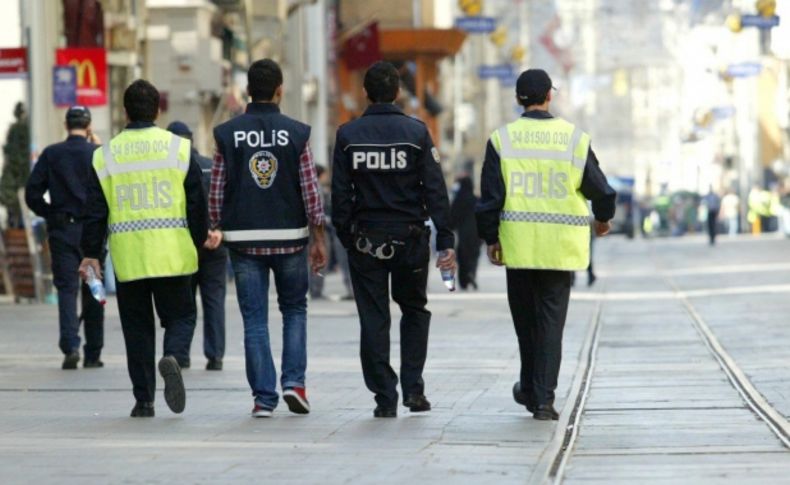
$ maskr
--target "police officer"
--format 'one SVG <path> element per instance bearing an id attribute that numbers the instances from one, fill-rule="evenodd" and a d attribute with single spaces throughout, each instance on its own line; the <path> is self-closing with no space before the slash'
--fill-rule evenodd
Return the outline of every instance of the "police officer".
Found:
<path id="1" fill-rule="evenodd" d="M 334 152 L 332 192 L 332 219 L 342 243 L 348 251 L 353 288 L 361 323 L 361 362 L 366 385 L 375 395 L 374 417 L 396 417 L 398 394 L 396 390 L 398 379 L 389 362 L 390 339 L 389 280 L 392 279 L 392 297 L 401 309 L 401 384 L 404 405 L 414 412 L 429 411 L 431 406 L 424 393 L 423 370 L 426 358 L 430 313 L 426 308 L 426 290 L 430 252 L 429 247 L 430 232 L 425 223 L 429 216 L 437 227 L 436 250 L 447 252 L 437 262 L 437 267 L 455 270 L 454 236 L 449 226 L 449 201 L 437 151 L 425 124 L 406 115 L 393 104 L 399 94 L 400 78 L 396 68 L 387 62 L 378 62 L 369 68 L 364 77 L 364 88 L 371 104 L 360 118 L 344 125 L 338 130 Z"/>
<path id="2" fill-rule="evenodd" d="M 164 396 L 168 406 L 175 414 L 184 411 L 186 396 L 178 360 L 186 358 L 196 319 L 196 308 L 191 286 L 192 275 L 198 271 L 197 248 L 204 243 L 208 230 L 206 198 L 202 187 L 200 166 L 192 156 L 190 142 L 155 126 L 159 111 L 159 92 L 146 80 L 136 80 L 125 90 L 123 103 L 129 123 L 124 130 L 93 155 L 94 172 L 88 190 L 88 207 L 82 245 L 85 255 L 79 271 L 84 275 L 89 266 L 99 273 L 98 259 L 107 233 L 117 282 L 117 299 L 127 355 L 127 364 L 136 401 L 131 417 L 154 417 L 155 371 L 155 308 L 164 329 L 163 356 L 157 365 L 165 383 Z"/>
<path id="3" fill-rule="evenodd" d="M 308 259 L 314 273 L 324 267 L 327 259 L 323 231 L 324 217 L 315 166 L 309 145 L 310 127 L 280 113 L 279 104 L 283 95 L 283 77 L 279 64 L 269 59 L 255 61 L 248 70 L 248 93 L 252 100 L 245 113 L 215 128 L 214 133 L 216 147 L 210 193 L 210 215 L 213 229 L 209 235 L 211 248 L 224 240 L 229 248 L 236 281 L 236 288 L 244 325 L 244 336 L 247 377 L 254 397 L 252 417 L 270 418 L 280 398 L 276 391 L 276 372 L 270 347 L 268 328 L 268 305 L 269 271 L 273 273 L 283 320 L 283 345 L 281 385 L 284 399 L 290 412 L 306 415 L 310 410 L 305 387 L 306 357 L 306 299 L 308 288 Z"/>
<path id="4" fill-rule="evenodd" d="M 86 284 L 81 285 L 77 272 L 81 259 L 80 242 L 82 234 L 82 221 L 86 199 L 86 187 L 92 171 L 91 162 L 98 138 L 91 133 L 91 113 L 85 106 L 73 106 L 66 112 L 66 127 L 68 134 L 66 141 L 49 146 L 41 154 L 27 182 L 25 197 L 28 206 L 38 215 L 46 219 L 51 253 L 54 284 L 57 289 L 60 333 L 59 346 L 65 356 L 62 369 L 76 369 L 80 359 L 79 349 L 80 343 L 79 330 L 80 320 L 84 321 L 85 340 L 83 368 L 103 367 L 100 355 L 103 344 L 103 330 L 104 308 L 92 296 Z M 82 289 L 82 313 L 78 317 L 77 310 L 78 291 Z M 45 201 L 44 195 L 49 190 L 50 202 Z"/>
<path id="5" fill-rule="evenodd" d="M 199 265 L 198 272 L 192 277 L 192 289 L 194 295 L 199 285 L 203 314 L 203 348 L 204 354 L 207 359 L 206 370 L 222 370 L 225 345 L 225 313 L 227 249 L 221 245 L 215 250 L 203 247 L 198 251 Z M 193 144 L 192 157 L 198 161 L 202 171 L 203 188 L 208 194 L 211 176 L 212 160 L 199 154 Z M 174 121 L 168 125 L 167 130 L 192 142 L 192 133 L 186 124 L 180 121 Z M 185 361 L 179 363 L 182 369 L 190 367 L 190 361 L 188 357 Z"/>
<path id="6" fill-rule="evenodd" d="M 522 73 L 516 83 L 517 100 L 525 110 L 521 118 L 495 131 L 488 140 L 481 180 L 481 199 L 476 210 L 479 234 L 488 243 L 488 256 L 493 264 L 506 266 L 509 305 L 517 334 L 521 358 L 520 380 L 513 387 L 514 399 L 540 420 L 557 420 L 558 416 L 553 404 L 560 364 L 562 335 L 569 301 L 572 271 L 586 269 L 589 263 L 590 233 L 587 199 L 592 200 L 593 226 L 598 237 L 608 233 L 615 208 L 615 191 L 609 186 L 590 145 L 590 137 L 575 125 L 548 113 L 552 97 L 552 82 L 545 70 L 531 69 Z"/>

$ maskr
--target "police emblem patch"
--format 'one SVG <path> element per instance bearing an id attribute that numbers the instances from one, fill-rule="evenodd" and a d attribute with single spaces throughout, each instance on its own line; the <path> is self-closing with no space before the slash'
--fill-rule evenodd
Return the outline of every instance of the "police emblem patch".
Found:
<path id="1" fill-rule="evenodd" d="M 435 161 L 438 163 L 440 162 L 440 155 L 438 150 L 436 147 L 432 147 L 431 149 L 431 153 Z"/>
<path id="2" fill-rule="evenodd" d="M 249 169 L 255 183 L 262 189 L 267 189 L 271 187 L 276 177 L 278 169 L 278 160 L 270 151 L 259 151 L 252 156 L 249 162 Z"/>

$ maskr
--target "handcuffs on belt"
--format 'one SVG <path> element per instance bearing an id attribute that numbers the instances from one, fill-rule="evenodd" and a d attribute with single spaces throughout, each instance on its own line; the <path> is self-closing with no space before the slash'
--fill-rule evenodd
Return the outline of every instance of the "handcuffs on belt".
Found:
<path id="1" fill-rule="evenodd" d="M 405 245 L 406 242 L 390 239 L 386 242 L 384 242 L 374 249 L 374 244 L 363 233 L 357 237 L 355 244 L 357 250 L 364 254 L 368 254 L 376 259 L 387 260 L 394 258 L 396 252 L 395 245 Z"/>

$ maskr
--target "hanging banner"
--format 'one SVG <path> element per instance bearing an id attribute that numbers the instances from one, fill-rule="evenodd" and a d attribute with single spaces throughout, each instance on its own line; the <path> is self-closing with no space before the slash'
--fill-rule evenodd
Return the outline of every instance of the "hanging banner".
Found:
<path id="1" fill-rule="evenodd" d="M 27 48 L 0 48 L 0 79 L 26 79 L 28 75 L 27 52 Z"/>
<path id="2" fill-rule="evenodd" d="M 88 106 L 103 106 L 107 104 L 107 65 L 106 50 L 102 48 L 66 48 L 56 50 L 56 65 L 63 66 L 74 66 L 76 73 L 77 97 L 77 104 Z"/>

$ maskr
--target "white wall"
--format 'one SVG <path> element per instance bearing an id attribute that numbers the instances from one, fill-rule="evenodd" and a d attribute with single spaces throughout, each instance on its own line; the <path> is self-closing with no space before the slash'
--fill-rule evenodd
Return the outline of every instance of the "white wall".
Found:
<path id="1" fill-rule="evenodd" d="M 21 80 L 12 80 L 0 79 L 0 145 L 4 144 L 7 131 L 9 126 L 13 121 L 13 110 L 16 103 L 20 101 L 25 101 L 25 82 Z M 18 0 L 4 0 L 3 5 L 3 15 L 0 15 L 0 47 L 18 47 L 22 46 L 21 37 L 21 26 L 19 4 Z M 0 150 L 0 168 L 3 163 L 3 156 Z"/>

